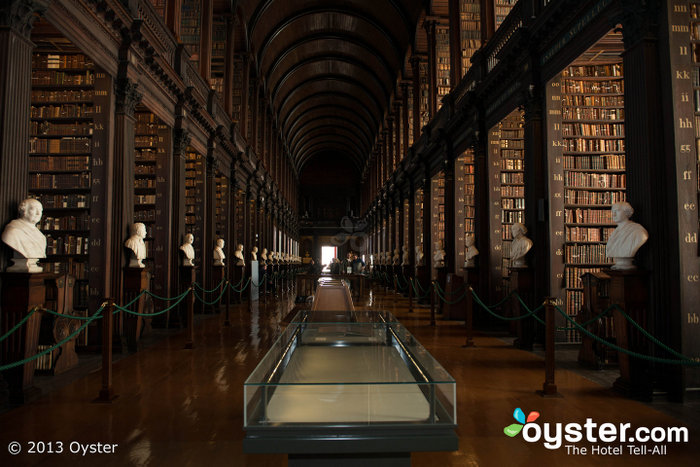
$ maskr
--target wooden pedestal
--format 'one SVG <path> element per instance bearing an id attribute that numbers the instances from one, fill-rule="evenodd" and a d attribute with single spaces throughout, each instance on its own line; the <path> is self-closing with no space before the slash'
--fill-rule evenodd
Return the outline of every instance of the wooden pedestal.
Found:
<path id="1" fill-rule="evenodd" d="M 233 265 L 231 267 L 233 278 L 231 283 L 235 288 L 237 290 L 241 290 L 245 285 L 246 280 L 242 280 L 244 276 L 245 266 Z M 231 291 L 234 304 L 235 303 L 242 303 L 242 292 L 237 292 L 233 290 Z"/>
<path id="2" fill-rule="evenodd" d="M 443 266 L 444 267 L 436 267 L 436 279 L 442 292 L 443 290 L 442 295 L 445 299 L 450 300 L 450 298 L 446 292 L 447 282 L 447 268 Z M 436 295 L 436 300 L 437 308 L 438 312 L 444 314 L 445 310 L 445 302 Z"/>
<path id="3" fill-rule="evenodd" d="M 534 307 L 535 302 L 532 296 L 533 278 L 532 270 L 528 268 L 509 268 L 510 274 L 510 289 L 516 291 L 523 301 L 529 306 Z M 516 339 L 514 343 L 516 347 L 527 350 L 532 350 L 535 339 L 535 321 L 533 317 L 529 317 L 515 321 L 515 329 Z M 513 296 L 511 304 L 511 315 L 515 317 L 524 315 L 528 313 L 521 305 L 516 296 Z"/>
<path id="4" fill-rule="evenodd" d="M 648 300 L 648 272 L 636 270 L 628 271 L 604 270 L 610 277 L 609 294 L 611 303 L 618 305 L 638 324 L 653 335 L 654 331 L 650 327 Z M 653 389 L 653 376 L 650 362 L 620 352 L 618 356 L 620 376 L 612 385 L 616 390 L 628 396 L 648 400 L 652 399 Z M 645 355 L 651 355 L 651 348 L 649 340 L 645 337 L 625 319 L 619 311 L 615 310 L 613 314 L 615 335 L 617 344 L 623 348 Z"/>
<path id="5" fill-rule="evenodd" d="M 577 315 L 576 321 L 581 324 L 587 322 L 607 309 L 610 304 L 608 293 L 610 276 L 603 272 L 585 273 L 581 277 L 584 288 L 582 308 Z M 581 333 L 581 344 L 578 357 L 578 361 L 581 366 L 598 370 L 602 368 L 609 359 L 615 352 L 596 341 L 584 333 Z M 609 330 L 612 319 L 608 317 L 602 317 L 587 325 L 586 329 L 593 334 L 603 339 L 610 340 L 612 336 Z"/>
<path id="6" fill-rule="evenodd" d="M 416 266 L 416 275 L 415 279 L 416 285 L 417 303 L 422 304 L 426 304 L 430 303 L 430 294 L 423 298 L 421 298 L 426 292 L 422 291 L 427 289 L 430 285 L 430 277 L 428 267 L 423 265 L 424 266 Z"/>
<path id="7" fill-rule="evenodd" d="M 148 290 L 150 282 L 150 274 L 143 268 L 132 268 L 126 267 L 124 270 L 124 289 L 122 303 L 127 304 L 140 294 L 142 290 Z M 127 347 L 128 351 L 133 352 L 137 350 L 137 344 L 140 339 L 144 323 L 144 317 L 125 312 L 121 312 L 121 336 Z M 144 293 L 137 302 L 129 307 L 129 309 L 140 313 L 145 313 L 147 297 Z"/>
<path id="8" fill-rule="evenodd" d="M 48 273 L 3 273 L 1 300 L 2 319 L 0 319 L 0 335 L 3 335 L 25 318 L 32 308 L 43 305 L 45 301 L 46 290 L 45 281 L 56 276 Z M 0 365 L 17 362 L 36 354 L 42 313 L 34 312 L 26 323 L 0 343 Z M 11 404 L 21 404 L 31 401 L 40 395 L 40 390 L 33 386 L 33 378 L 36 365 L 36 359 L 3 372 L 3 378 L 7 383 L 9 391 L 9 400 Z"/>
<path id="9" fill-rule="evenodd" d="M 456 303 L 451 303 L 462 297 L 466 297 L 464 286 L 464 281 L 462 277 L 456 274 L 450 273 L 446 274 L 445 298 L 449 303 L 444 303 L 445 319 L 452 320 L 465 320 L 465 304 L 466 300 L 463 298 Z"/>
<path id="10" fill-rule="evenodd" d="M 45 307 L 60 314 L 69 315 L 74 315 L 73 305 L 75 277 L 68 275 L 62 275 L 46 280 L 46 290 Z M 75 350 L 75 337 L 50 353 L 38 359 L 36 371 L 46 372 L 53 375 L 60 374 L 78 365 L 78 356 Z M 40 345 L 53 346 L 67 337 L 80 327 L 81 323 L 77 320 L 66 317 L 56 316 L 52 314 L 45 314 L 42 319 L 38 344 Z"/>
<path id="11" fill-rule="evenodd" d="M 226 295 L 222 289 L 229 286 L 226 284 L 222 284 L 215 292 L 208 294 L 210 298 L 206 301 L 214 301 L 221 296 L 221 300 L 215 304 L 207 306 L 207 310 L 214 313 L 220 312 L 225 302 Z M 226 270 L 225 266 L 221 265 L 219 266 L 212 266 L 212 288 L 221 283 L 226 275 Z"/>

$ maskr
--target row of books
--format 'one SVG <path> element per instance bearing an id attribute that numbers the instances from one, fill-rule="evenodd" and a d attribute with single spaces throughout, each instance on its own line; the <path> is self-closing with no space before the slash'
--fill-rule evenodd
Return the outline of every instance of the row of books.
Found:
<path id="1" fill-rule="evenodd" d="M 585 107 L 577 107 L 565 106 L 562 110 L 562 115 L 564 120 L 624 120 L 624 108 L 607 108 Z M 574 96 L 578 98 L 582 96 Z"/>
<path id="2" fill-rule="evenodd" d="M 617 154 L 599 155 L 592 155 L 583 154 L 579 155 L 567 155 L 563 156 L 563 164 L 565 169 L 583 169 L 606 170 L 624 170 L 626 166 L 625 163 L 625 156 Z"/>
<path id="3" fill-rule="evenodd" d="M 145 165 L 137 164 L 135 167 L 135 174 L 138 175 L 155 175 L 156 171 L 156 167 L 153 165 Z"/>
<path id="4" fill-rule="evenodd" d="M 134 220 L 138 222 L 155 222 L 156 218 L 155 214 L 155 210 L 138 210 L 134 212 Z"/>
<path id="5" fill-rule="evenodd" d="M 30 111 L 30 118 L 83 118 L 92 117 L 95 112 L 94 106 L 90 104 L 63 104 L 61 105 L 37 106 L 32 105 Z"/>
<path id="6" fill-rule="evenodd" d="M 39 71 L 35 70 L 32 74 L 32 86 L 47 85 L 59 85 L 64 86 L 68 85 L 77 86 L 86 86 L 93 85 L 95 76 L 93 71 L 88 70 L 75 73 L 56 71 Z"/>
<path id="7" fill-rule="evenodd" d="M 524 160 L 520 159 L 508 159 L 504 158 L 501 162 L 501 170 L 524 170 Z M 519 150 L 518 153 L 522 153 Z"/>
<path id="8" fill-rule="evenodd" d="M 136 162 L 151 162 L 156 161 L 157 157 L 157 150 L 154 148 L 140 148 L 135 151 L 135 156 Z"/>
<path id="9" fill-rule="evenodd" d="M 501 207 L 504 209 L 525 209 L 525 202 L 524 198 L 501 198 Z"/>
<path id="10" fill-rule="evenodd" d="M 590 224 L 611 225 L 613 224 L 611 211 L 607 209 L 593 209 L 573 208 L 565 210 L 565 220 L 567 224 Z"/>
<path id="11" fill-rule="evenodd" d="M 624 96 L 611 96 L 589 95 L 575 95 L 563 94 L 561 100 L 563 107 L 576 107 L 581 106 L 604 107 L 617 107 L 624 108 Z"/>
<path id="12" fill-rule="evenodd" d="M 155 204 L 156 200 L 156 195 L 154 194 L 147 194 L 143 195 L 139 194 L 140 195 L 135 195 L 135 202 L 137 205 L 150 204 Z"/>
<path id="13" fill-rule="evenodd" d="M 85 214 L 83 215 L 70 215 L 58 217 L 45 216 L 41 218 L 40 226 L 41 230 L 90 230 L 90 217 Z"/>
<path id="14" fill-rule="evenodd" d="M 624 139 L 614 139 L 610 140 L 606 139 L 593 139 L 578 138 L 574 139 L 570 139 L 564 140 L 564 151 L 577 152 L 625 152 Z"/>
<path id="15" fill-rule="evenodd" d="M 83 280 L 87 278 L 87 270 L 88 270 L 86 261 L 82 260 L 79 261 L 71 260 L 64 262 L 46 262 L 42 261 L 41 264 L 43 266 L 44 272 L 48 272 L 56 274 L 70 274 L 79 280 Z"/>
<path id="16" fill-rule="evenodd" d="M 502 172 L 500 175 L 500 182 L 503 184 L 524 184 L 524 173 L 520 172 Z"/>
<path id="17" fill-rule="evenodd" d="M 566 288 L 583 288 L 583 284 L 580 277 L 587 273 L 599 272 L 602 269 L 598 267 L 591 268 L 589 267 L 582 267 L 572 266 L 566 268 L 565 275 L 565 284 L 564 284 Z"/>
<path id="18" fill-rule="evenodd" d="M 33 156 L 28 159 L 28 166 L 30 171 L 86 171 L 90 169 L 90 156 L 70 156 L 60 157 L 38 156 Z"/>
<path id="19" fill-rule="evenodd" d="M 567 189 L 565 192 L 565 203 L 571 205 L 612 205 L 613 203 L 625 201 L 626 197 L 624 191 L 592 191 Z"/>
<path id="20" fill-rule="evenodd" d="M 580 65 L 575 65 L 567 67 L 562 73 L 562 76 L 567 77 L 614 77 L 623 77 L 623 68 L 621 63 L 616 63 L 614 64 Z"/>
<path id="21" fill-rule="evenodd" d="M 44 53 L 35 53 L 32 57 L 32 68 L 60 69 L 69 68 L 67 69 L 90 68 L 94 68 L 94 63 L 89 58 L 82 54 L 66 54 Z"/>
<path id="22" fill-rule="evenodd" d="M 91 150 L 91 142 L 90 138 L 80 137 L 64 137 L 60 139 L 41 139 L 33 136 L 30 140 L 30 153 L 51 154 L 89 153 Z M 68 159 L 66 158 L 55 158 L 58 159 Z"/>
<path id="23" fill-rule="evenodd" d="M 134 180 L 134 188 L 140 189 L 155 188 L 156 186 L 156 182 L 154 178 L 139 178 Z"/>
<path id="24" fill-rule="evenodd" d="M 54 189 L 77 188 L 90 188 L 90 173 L 70 174 L 30 174 L 29 179 L 29 189 Z"/>
<path id="25" fill-rule="evenodd" d="M 598 81 L 589 81 L 567 80 L 563 80 L 562 87 L 563 92 L 568 93 L 602 93 L 619 94 L 624 93 L 624 80 Z"/>
<path id="26" fill-rule="evenodd" d="M 565 247 L 565 262 L 571 264 L 602 264 L 611 263 L 612 259 L 606 257 L 606 245 L 601 243 L 602 244 L 567 244 Z"/>
<path id="27" fill-rule="evenodd" d="M 53 194 L 51 195 L 42 195 L 41 199 L 44 209 L 51 208 L 89 208 L 89 199 L 87 195 L 81 194 Z"/>
<path id="28" fill-rule="evenodd" d="M 624 136 L 624 124 L 622 123 L 599 124 L 581 123 L 564 123 L 562 126 L 562 136 Z"/>
<path id="29" fill-rule="evenodd" d="M 59 90 L 37 89 L 33 89 L 31 92 L 31 102 L 52 102 L 59 103 L 81 101 L 92 101 L 94 98 L 94 90 L 90 89 L 67 89 Z"/>
<path id="30" fill-rule="evenodd" d="M 524 214 L 525 214 L 523 210 L 518 211 L 502 210 L 501 213 L 501 222 L 510 224 L 518 222 L 523 223 L 524 221 Z M 511 238 L 509 236 L 504 238 Z"/>
<path id="31" fill-rule="evenodd" d="M 53 237 L 50 233 L 46 235 L 47 245 L 47 255 L 59 255 L 66 254 L 87 255 L 89 248 L 89 237 L 86 237 L 74 235 L 66 235 Z"/>
<path id="32" fill-rule="evenodd" d="M 154 135 L 137 135 L 134 139 L 135 146 L 140 147 L 154 147 L 163 142 L 162 138 Z"/>
<path id="33" fill-rule="evenodd" d="M 522 139 L 517 140 L 511 139 L 501 139 L 500 142 L 500 147 L 504 149 L 524 149 L 524 140 Z"/>
<path id="34" fill-rule="evenodd" d="M 614 230 L 612 227 L 566 227 L 566 241 L 571 242 L 606 242 Z"/>
<path id="35" fill-rule="evenodd" d="M 524 186 L 500 186 L 501 197 L 521 198 L 524 197 Z"/>
<path id="36" fill-rule="evenodd" d="M 624 173 L 620 174 L 602 173 L 593 173 L 566 171 L 565 174 L 565 182 L 567 186 L 584 187 L 611 188 L 626 188 L 626 176 Z"/>
<path id="37" fill-rule="evenodd" d="M 30 133 L 32 137 L 64 135 L 87 136 L 93 134 L 93 124 L 85 122 L 62 123 L 58 123 L 47 121 L 30 121 Z"/>
<path id="38" fill-rule="evenodd" d="M 524 151 L 521 149 L 501 149 L 501 156 L 504 160 L 507 159 L 517 159 L 521 160 L 524 159 Z"/>

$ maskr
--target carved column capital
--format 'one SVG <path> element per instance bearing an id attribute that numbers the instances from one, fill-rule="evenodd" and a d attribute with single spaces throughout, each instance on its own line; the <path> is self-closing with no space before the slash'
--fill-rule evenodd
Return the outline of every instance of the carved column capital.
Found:
<path id="1" fill-rule="evenodd" d="M 189 146 L 191 139 L 190 133 L 187 130 L 179 128 L 175 128 L 173 132 L 173 154 L 182 157 L 186 156 L 187 147 Z"/>
<path id="2" fill-rule="evenodd" d="M 133 118 L 137 104 L 141 101 L 142 95 L 138 90 L 138 83 L 134 83 L 127 79 L 119 79 L 115 81 L 116 109 L 118 113 L 122 113 Z"/>
<path id="3" fill-rule="evenodd" d="M 18 33 L 29 41 L 34 21 L 38 18 L 34 13 L 42 14 L 47 10 L 49 2 L 46 0 L 5 0 L 0 7 L 0 27 L 8 27 Z"/>

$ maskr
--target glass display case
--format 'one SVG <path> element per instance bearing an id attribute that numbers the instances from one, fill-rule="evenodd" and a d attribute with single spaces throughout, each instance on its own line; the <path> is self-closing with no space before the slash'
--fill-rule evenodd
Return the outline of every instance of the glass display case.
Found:
<path id="1" fill-rule="evenodd" d="M 290 460 L 303 459 L 304 455 L 330 453 L 336 458 L 350 452 L 354 458 L 359 453 L 381 453 L 381 459 L 410 459 L 410 451 L 457 450 L 456 423 L 456 384 L 454 379 L 389 312 L 356 310 L 344 311 L 304 310 L 299 312 L 245 382 L 244 387 L 244 427 L 247 432 L 243 445 L 246 452 L 269 453 L 290 453 Z"/>

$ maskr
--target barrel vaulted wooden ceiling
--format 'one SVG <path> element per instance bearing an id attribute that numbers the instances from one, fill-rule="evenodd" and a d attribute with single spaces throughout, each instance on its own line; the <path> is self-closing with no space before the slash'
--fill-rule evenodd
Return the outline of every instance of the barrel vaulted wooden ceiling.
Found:
<path id="1" fill-rule="evenodd" d="M 447 1 L 411 0 L 241 0 L 234 2 L 228 1 L 215 2 L 215 11 L 231 11 L 232 5 L 242 24 L 236 39 L 236 52 L 249 52 L 255 72 L 262 84 L 277 125 L 299 170 L 314 157 L 346 157 L 361 171 L 370 154 L 395 95 L 397 80 L 410 79 L 409 57 L 411 53 L 424 53 L 427 44 L 422 24 L 426 15 L 447 17 Z"/>

